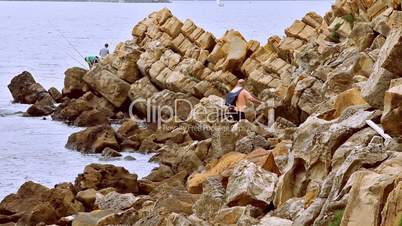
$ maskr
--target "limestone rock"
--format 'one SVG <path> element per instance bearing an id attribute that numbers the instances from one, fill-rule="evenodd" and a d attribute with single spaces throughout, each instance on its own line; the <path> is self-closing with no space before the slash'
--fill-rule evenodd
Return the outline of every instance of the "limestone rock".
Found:
<path id="1" fill-rule="evenodd" d="M 72 226 L 97 226 L 101 219 L 102 219 L 115 213 L 115 211 L 111 210 L 96 210 L 89 213 L 83 212 L 77 214 L 74 219 L 72 223 Z"/>
<path id="2" fill-rule="evenodd" d="M 243 62 L 246 56 L 247 50 L 247 43 L 239 32 L 232 30 L 228 30 L 224 35 L 222 39 L 222 44 L 216 45 L 212 52 L 208 57 L 209 61 L 216 64 L 216 68 L 225 70 L 226 71 L 233 71 L 240 70 L 240 66 Z M 225 58 L 221 59 L 221 57 L 222 56 Z"/>
<path id="3" fill-rule="evenodd" d="M 402 171 L 402 168 L 400 164 L 402 160 L 402 156 L 399 152 L 395 154 L 382 163 L 373 171 L 361 171 L 355 172 L 356 175 L 350 192 L 349 197 L 342 220 L 341 225 L 357 225 L 363 223 L 366 225 L 378 225 L 381 223 L 380 214 L 382 207 L 382 203 L 389 191 L 390 186 L 393 184 L 395 179 L 399 176 Z"/>
<path id="4" fill-rule="evenodd" d="M 163 132 L 163 133 L 156 137 L 155 141 L 159 143 L 175 143 L 179 144 L 192 140 L 190 139 L 192 138 L 188 137 L 188 133 L 186 129 L 180 127 L 173 130 L 168 133 Z"/>
<path id="5" fill-rule="evenodd" d="M 125 81 L 120 79 L 119 77 L 108 70 L 102 67 L 97 65 L 94 68 L 84 75 L 83 80 L 94 89 L 98 92 L 109 101 L 116 107 L 120 107 L 124 103 L 128 96 L 128 92 L 131 86 Z"/>
<path id="6" fill-rule="evenodd" d="M 246 156 L 246 159 L 250 161 L 255 163 L 258 166 L 267 171 L 275 173 L 279 176 L 281 174 L 279 169 L 275 161 L 273 152 L 272 151 L 268 151 L 262 148 L 257 148 Z"/>
<path id="7" fill-rule="evenodd" d="M 171 226 L 191 226 L 193 225 L 192 221 L 191 221 L 184 216 L 180 214 L 172 213 L 171 213 L 166 220 L 166 225 Z"/>
<path id="8" fill-rule="evenodd" d="M 304 23 L 304 22 L 299 20 L 295 20 L 294 22 L 289 28 L 285 29 L 286 36 L 293 37 L 307 41 L 311 38 L 312 38 L 318 35 L 315 29 L 309 25 Z"/>
<path id="9" fill-rule="evenodd" d="M 309 167 L 315 165 L 315 167 L 323 167 L 316 172 L 322 176 L 324 176 L 328 173 L 327 168 L 329 165 L 332 158 L 332 152 L 331 154 L 332 147 L 336 147 L 340 140 L 353 134 L 353 130 L 357 130 L 366 126 L 366 120 L 378 117 L 378 112 L 363 111 L 364 107 L 358 107 L 352 108 L 347 108 L 340 117 L 331 121 L 310 117 L 302 124 L 298 128 L 295 135 L 295 139 L 293 145 L 293 151 L 295 158 L 301 158 L 306 162 L 306 166 Z"/>
<path id="10" fill-rule="evenodd" d="M 34 104 L 38 99 L 38 95 L 44 92 L 47 92 L 40 84 L 35 81 L 33 77 L 29 72 L 25 71 L 18 75 L 13 78 L 8 86 L 8 88 L 13 96 L 14 102 L 18 103 L 29 104 Z"/>
<path id="11" fill-rule="evenodd" d="M 202 98 L 198 104 L 194 106 L 194 107 L 191 112 L 189 117 L 191 121 L 192 120 L 203 123 L 208 124 L 213 124 L 217 122 L 222 118 L 226 107 L 224 103 L 224 99 L 220 97 L 214 95 L 210 95 L 210 96 Z"/>
<path id="12" fill-rule="evenodd" d="M 389 88 L 390 80 L 396 77 L 397 74 L 394 74 L 386 69 L 390 69 L 394 72 L 398 73 L 398 66 L 394 66 L 393 61 L 398 59 L 395 55 L 394 51 L 398 53 L 398 42 L 400 38 L 402 33 L 396 29 L 389 35 L 381 49 L 377 59 L 373 67 L 373 70 L 368 80 L 365 84 L 362 90 L 362 95 L 365 100 L 372 106 L 376 108 L 382 109 L 383 105 L 385 91 Z"/>
<path id="13" fill-rule="evenodd" d="M 57 214 L 50 204 L 46 203 L 41 203 L 34 207 L 30 213 L 25 215 L 21 217 L 17 224 L 24 225 L 35 225 L 46 224 L 50 224 L 53 222 L 57 222 Z"/>
<path id="14" fill-rule="evenodd" d="M 236 142 L 236 146 L 235 150 L 238 152 L 243 153 L 249 153 L 258 148 L 270 149 L 270 144 L 265 138 L 260 135 L 252 134 L 251 134 L 247 136 L 242 138 Z"/>
<path id="15" fill-rule="evenodd" d="M 53 113 L 55 108 L 53 104 L 49 105 L 38 102 L 29 107 L 26 112 L 29 116 L 35 116 L 33 117 L 41 116 L 45 116 L 49 115 Z"/>
<path id="16" fill-rule="evenodd" d="M 141 52 L 138 48 L 138 46 L 129 41 L 121 43 L 117 46 L 115 52 L 112 54 L 116 57 L 112 63 L 112 66 L 117 69 L 117 76 L 121 79 L 131 84 L 137 80 L 141 77 L 141 75 L 138 69 L 137 62 L 140 57 Z"/>
<path id="17" fill-rule="evenodd" d="M 258 212 L 254 208 L 248 205 L 249 206 L 237 206 L 228 208 L 224 208 L 219 211 L 215 219 L 215 222 L 219 224 L 228 225 L 253 225 L 258 222 L 257 221 L 254 217 L 253 219 L 254 212 Z"/>
<path id="18" fill-rule="evenodd" d="M 336 118 L 340 116 L 345 109 L 351 106 L 360 105 L 366 106 L 369 104 L 361 97 L 361 93 L 359 89 L 354 88 L 343 92 L 336 96 L 334 106 L 335 109 L 334 116 L 332 117 Z"/>
<path id="19" fill-rule="evenodd" d="M 117 167 L 112 165 L 91 164 L 86 166 L 83 173 L 78 175 L 75 181 L 75 186 L 79 192 L 80 191 L 92 188 L 98 190 L 111 187 L 116 189 L 117 192 L 122 193 L 134 193 L 138 192 L 137 175 L 131 174 L 125 169 L 121 167 Z"/>
<path id="20" fill-rule="evenodd" d="M 236 142 L 236 137 L 235 137 L 233 132 L 228 129 L 229 125 L 228 125 L 222 124 L 224 125 L 219 125 L 212 127 L 211 142 L 211 152 L 209 152 L 207 158 L 210 159 L 215 159 L 220 157 L 227 153 L 231 152 L 236 149 L 235 148 Z"/>
<path id="21" fill-rule="evenodd" d="M 401 202 L 398 200 L 401 200 L 402 190 L 402 182 L 399 182 L 388 196 L 387 200 L 384 207 L 382 211 L 382 219 L 381 226 L 390 225 L 396 225 L 400 222 L 402 211 Z"/>
<path id="22" fill-rule="evenodd" d="M 380 225 L 380 219 L 379 219 L 381 207 L 380 207 L 384 193 L 386 189 L 392 182 L 389 177 L 385 177 L 376 173 L 372 172 L 356 172 L 359 174 L 354 182 L 354 184 L 350 193 L 350 197 L 344 213 L 342 220 L 341 225 L 358 225 L 362 224 L 367 225 Z"/>
<path id="23" fill-rule="evenodd" d="M 97 109 L 93 109 L 91 110 L 85 111 L 80 114 L 74 121 L 73 124 L 80 127 L 89 126 L 95 126 L 103 124 L 107 124 L 109 123 L 108 119 L 110 115 L 107 111 L 105 112 Z"/>
<path id="24" fill-rule="evenodd" d="M 90 127 L 86 129 L 76 133 L 70 135 L 66 144 L 66 148 L 79 151 L 85 153 L 98 153 L 102 152 L 104 148 L 108 147 L 112 148 L 119 149 L 119 144 L 116 139 L 114 129 L 109 125 L 99 125 L 101 126 Z"/>
<path id="25" fill-rule="evenodd" d="M 159 182 L 164 180 L 173 176 L 174 174 L 172 170 L 169 166 L 167 166 L 164 164 L 160 164 L 160 166 L 153 169 L 147 177 L 144 177 L 147 179 L 154 182 Z"/>
<path id="26" fill-rule="evenodd" d="M 203 192 L 200 198 L 195 203 L 193 206 L 193 212 L 200 218 L 204 220 L 209 221 L 213 220 L 219 210 L 223 207 L 225 199 L 225 190 L 221 183 L 221 178 L 217 176 L 210 176 L 204 181 L 203 186 Z"/>
<path id="27" fill-rule="evenodd" d="M 123 137 L 129 137 L 136 134 L 139 130 L 139 122 L 135 120 L 131 119 L 124 121 L 121 125 L 117 131 L 118 134 Z"/>
<path id="28" fill-rule="evenodd" d="M 321 26 L 323 19 L 321 16 L 314 12 L 309 12 L 303 17 L 302 21 L 307 24 L 314 28 L 317 28 Z"/>
<path id="29" fill-rule="evenodd" d="M 277 217 L 273 217 L 273 216 L 266 215 L 260 220 L 259 224 L 256 224 L 256 226 L 291 226 L 293 222 L 290 220 Z"/>
<path id="30" fill-rule="evenodd" d="M 132 105 L 135 109 L 134 110 L 142 115 L 146 116 L 147 114 L 147 102 L 152 96 L 154 94 L 158 92 L 158 90 L 151 82 L 148 77 L 143 77 L 132 84 L 131 86 L 128 94 L 131 101 L 132 101 Z"/>
<path id="31" fill-rule="evenodd" d="M 104 157 L 121 157 L 122 155 L 120 153 L 113 149 L 108 147 L 107 146 L 104 150 L 103 148 L 102 155 Z"/>
<path id="32" fill-rule="evenodd" d="M 154 94 L 151 98 L 153 102 L 151 103 L 150 107 L 153 107 L 154 110 L 156 110 L 157 115 L 160 116 L 166 120 L 175 116 L 182 120 L 186 120 L 194 106 L 199 102 L 198 99 L 190 95 L 178 92 L 173 92 L 169 90 L 164 90 Z M 157 119 L 162 119 L 158 117 Z"/>
<path id="33" fill-rule="evenodd" d="M 236 163 L 245 157 L 245 155 L 241 153 L 233 152 L 229 152 L 221 157 L 217 162 L 216 164 L 212 166 L 204 172 L 200 173 L 195 173 L 189 177 L 188 181 L 187 182 L 187 187 L 190 193 L 201 193 L 202 191 L 202 185 L 204 181 L 206 181 L 207 178 L 211 176 L 217 176 L 222 175 L 223 172 L 228 169 L 233 167 Z"/>
<path id="34" fill-rule="evenodd" d="M 98 195 L 96 196 L 95 205 L 97 205 L 101 210 L 105 210 L 110 209 L 118 211 L 120 210 L 124 210 L 130 208 L 137 200 L 135 196 L 133 194 L 129 193 L 125 194 L 121 194 L 116 192 L 111 192 L 107 194 L 103 196 L 104 195 Z"/>
<path id="35" fill-rule="evenodd" d="M 16 194 L 8 195 L 0 204 L 0 212 L 8 215 L 12 215 L 16 214 L 16 219 L 12 219 L 16 222 L 17 220 L 19 225 L 35 225 L 41 222 L 45 222 L 47 224 L 55 224 L 60 217 L 70 215 L 85 210 L 82 204 L 76 200 L 74 194 L 69 190 L 56 188 L 50 189 L 30 181 L 22 185 Z"/>
<path id="36" fill-rule="evenodd" d="M 77 67 L 72 67 L 74 68 L 70 68 L 65 71 L 64 83 L 64 87 L 62 91 L 63 95 L 67 96 L 71 98 L 77 98 L 79 97 L 88 91 L 89 91 L 89 86 L 84 82 L 83 78 L 84 76 L 87 72 L 87 70 Z"/>
<path id="37" fill-rule="evenodd" d="M 139 215 L 136 209 L 134 207 L 126 210 L 117 212 L 118 213 L 111 214 L 101 218 L 97 223 L 96 226 L 100 226 L 119 225 L 129 225 L 139 220 Z"/>
<path id="38" fill-rule="evenodd" d="M 285 219 L 292 220 L 296 219 L 301 213 L 304 209 L 304 202 L 303 198 L 291 198 L 279 206 L 273 211 L 271 215 L 277 217 Z"/>
<path id="39" fill-rule="evenodd" d="M 56 89 L 58 88 L 52 87 L 50 88 L 49 88 L 48 92 L 53 99 L 58 103 L 61 102 L 62 96 L 62 94 Z"/>
<path id="40" fill-rule="evenodd" d="M 381 119 L 381 123 L 383 127 L 385 132 L 390 134 L 392 136 L 399 137 L 402 133 L 401 127 L 400 120 L 399 120 L 402 114 L 401 100 L 402 96 L 402 85 L 398 85 L 393 87 L 386 91 L 384 99 L 384 109 L 383 114 Z"/>
<path id="41" fill-rule="evenodd" d="M 88 189 L 78 192 L 76 196 L 76 199 L 83 203 L 86 208 L 91 210 L 94 209 L 94 205 L 96 197 L 97 192 L 95 189 L 91 188 L 89 189 Z"/>
<path id="42" fill-rule="evenodd" d="M 321 90 L 323 83 L 319 80 L 312 77 L 308 77 L 298 81 L 295 88 L 292 99 L 291 100 L 292 106 L 300 108 L 303 111 L 309 115 L 309 114 L 313 113 L 317 104 L 322 102 L 323 99 Z"/>
<path id="43" fill-rule="evenodd" d="M 83 95 L 77 99 L 68 100 L 57 106 L 53 115 L 52 114 L 52 119 L 74 124 L 77 126 L 93 126 L 108 123 L 108 118 L 114 115 L 114 106 L 103 97 L 99 97 L 90 92 L 88 92 Z"/>
<path id="44" fill-rule="evenodd" d="M 402 28 L 398 29 L 396 29 L 391 31 L 387 38 L 385 43 L 384 44 L 386 49 L 386 53 L 382 52 L 384 54 L 386 54 L 384 61 L 381 66 L 397 76 L 402 76 L 402 67 L 400 63 L 402 59 L 401 54 L 402 56 Z"/>
<path id="45" fill-rule="evenodd" d="M 348 37 L 351 33 L 352 32 L 352 28 L 351 23 L 350 23 L 343 18 L 341 17 L 336 17 L 333 21 L 328 28 L 330 31 L 334 32 L 343 38 L 344 38 Z"/>
<path id="46" fill-rule="evenodd" d="M 226 202 L 228 206 L 241 205 L 245 205 L 250 204 L 262 208 L 266 207 L 273 199 L 275 189 L 278 178 L 276 174 L 266 171 L 262 169 L 258 166 L 251 162 L 246 160 L 241 160 L 236 166 L 232 174 L 229 178 L 226 193 Z"/>
<path id="47" fill-rule="evenodd" d="M 130 155 L 126 156 L 123 158 L 123 159 L 127 161 L 132 161 L 136 160 L 136 158 L 132 156 L 128 156 Z"/>
<path id="48" fill-rule="evenodd" d="M 356 23 L 353 25 L 353 29 L 350 35 L 351 39 L 353 40 L 355 44 L 360 50 L 364 50 L 369 47 L 370 47 L 375 37 L 375 36 L 374 32 L 369 23 L 359 22 L 360 23 Z"/>

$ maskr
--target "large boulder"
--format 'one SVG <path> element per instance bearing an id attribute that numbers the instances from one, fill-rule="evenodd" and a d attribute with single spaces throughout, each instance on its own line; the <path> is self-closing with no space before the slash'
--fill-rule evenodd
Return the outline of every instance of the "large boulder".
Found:
<path id="1" fill-rule="evenodd" d="M 87 73 L 87 70 L 82 68 L 77 67 L 73 67 L 66 70 L 64 74 L 65 74 L 64 81 L 64 87 L 62 91 L 63 95 L 64 95 L 71 98 L 77 98 L 79 97 L 88 91 L 89 91 L 89 87 L 83 80 L 84 75 Z"/>
<path id="2" fill-rule="evenodd" d="M 199 123 L 210 125 L 216 124 L 218 122 L 223 119 L 225 112 L 227 108 L 225 105 L 224 99 L 220 97 L 214 95 L 210 95 L 210 96 L 202 98 L 198 104 L 194 106 L 189 116 L 190 120 L 195 121 Z"/>
<path id="3" fill-rule="evenodd" d="M 110 209 L 118 211 L 120 210 L 124 210 L 130 208 L 137 200 L 135 196 L 132 193 L 122 194 L 113 191 L 105 195 L 98 194 L 95 201 L 95 205 L 99 207 L 99 209 L 105 210 Z"/>
<path id="4" fill-rule="evenodd" d="M 45 92 L 46 93 L 47 91 L 40 84 L 35 81 L 33 77 L 29 72 L 25 71 L 20 74 L 14 77 L 11 81 L 8 87 L 14 99 L 14 102 L 18 103 L 29 104 L 34 104 L 38 99 L 40 94 Z"/>
<path id="5" fill-rule="evenodd" d="M 193 206 L 193 212 L 200 218 L 207 221 L 211 221 L 216 215 L 219 210 L 224 206 L 225 196 L 225 190 L 222 184 L 221 180 L 222 178 L 218 176 L 212 176 L 207 178 L 207 179 L 203 184 L 203 192 L 199 200 L 197 200 Z"/>
<path id="6" fill-rule="evenodd" d="M 387 37 L 385 44 L 384 44 L 386 48 L 386 58 L 383 62 L 381 66 L 391 72 L 398 76 L 402 76 L 402 66 L 400 62 L 402 61 L 402 28 L 398 29 L 393 29 Z"/>
<path id="7" fill-rule="evenodd" d="M 391 136 L 398 137 L 402 135 L 402 125 L 400 119 L 402 116 L 402 84 L 396 84 L 385 92 L 384 101 L 384 107 L 383 114 L 381 119 L 381 123 L 383 127 L 385 132 L 390 134 Z"/>
<path id="8" fill-rule="evenodd" d="M 46 224 L 55 224 L 60 217 L 71 215 L 84 210 L 84 206 L 80 202 L 76 200 L 72 191 L 67 189 L 53 188 L 55 189 L 49 189 L 41 185 L 29 181 L 22 185 L 16 194 L 8 195 L 0 204 L 0 213 L 10 216 L 15 216 L 9 219 L 12 220 L 20 225 L 36 225 L 42 222 Z"/>
<path id="9" fill-rule="evenodd" d="M 241 160 L 236 166 L 231 176 L 229 177 L 226 192 L 226 202 L 228 206 L 245 205 L 249 204 L 260 208 L 264 208 L 268 206 L 271 202 L 273 200 L 275 188 L 278 181 L 278 176 L 275 174 L 264 170 L 260 167 L 253 163 L 247 160 Z"/>
<path id="10" fill-rule="evenodd" d="M 52 119 L 62 121 L 73 124 L 77 126 L 93 126 L 108 123 L 108 118 L 114 115 L 114 106 L 108 101 L 105 98 L 97 96 L 91 92 L 88 92 L 83 95 L 77 99 L 71 99 L 64 102 L 58 106 L 55 110 L 54 114 L 52 115 Z"/>
<path id="11" fill-rule="evenodd" d="M 89 189 L 93 189 L 98 190 L 111 187 L 116 189 L 117 192 L 122 193 L 137 193 L 138 191 L 137 175 L 133 174 L 130 174 L 127 170 L 122 167 L 118 167 L 108 164 L 104 165 L 100 164 L 91 164 L 86 166 L 83 173 L 78 175 L 75 181 L 75 186 L 78 191 Z"/>
<path id="12" fill-rule="evenodd" d="M 208 57 L 208 61 L 216 65 L 216 69 L 220 70 L 221 69 L 225 71 L 239 71 L 242 64 L 246 57 L 247 51 L 247 43 L 243 36 L 237 31 L 233 30 L 228 30 L 222 38 L 214 48 Z"/>
<path id="13" fill-rule="evenodd" d="M 147 76 L 142 78 L 136 81 L 131 85 L 128 95 L 130 99 L 132 101 L 132 105 L 131 107 L 135 108 L 129 110 L 135 110 L 135 113 L 145 116 L 147 115 L 147 102 L 152 96 L 154 94 L 158 92 L 158 90 L 152 83 Z"/>
<path id="14" fill-rule="evenodd" d="M 138 47 L 131 41 L 126 41 L 126 42 L 118 44 L 113 54 L 115 57 L 114 61 L 112 62 L 112 66 L 117 69 L 117 76 L 122 79 L 131 84 L 137 80 L 141 77 L 141 75 L 138 69 L 137 62 L 140 56 L 141 52 Z"/>
<path id="15" fill-rule="evenodd" d="M 400 61 L 400 51 L 401 47 L 400 41 L 402 34 L 402 30 L 393 30 L 387 38 L 384 44 L 380 50 L 379 54 L 369 78 L 362 89 L 362 95 L 365 100 L 372 106 L 379 109 L 383 108 L 384 99 L 385 91 L 389 88 L 391 80 L 402 74 L 402 69 L 397 62 Z"/>
<path id="16" fill-rule="evenodd" d="M 66 144 L 66 148 L 79 151 L 85 153 L 100 153 L 107 147 L 115 149 L 119 149 L 119 144 L 115 136 L 115 133 L 113 129 L 110 125 L 100 125 L 98 126 L 90 127 L 81 131 L 74 133 L 70 135 Z"/>
<path id="17" fill-rule="evenodd" d="M 259 225 L 258 223 L 256 226 L 291 226 L 293 222 L 290 220 L 277 217 L 269 216 L 271 215 L 267 215 L 260 219 Z"/>
<path id="18" fill-rule="evenodd" d="M 369 104 L 361 97 L 361 91 L 356 88 L 352 88 L 352 89 L 347 90 L 339 94 L 335 97 L 334 105 L 335 111 L 333 117 L 333 118 L 337 118 L 341 115 L 344 110 L 351 106 L 361 105 L 366 106 Z"/>
<path id="19" fill-rule="evenodd" d="M 304 123 L 300 125 L 296 131 L 292 149 L 295 158 L 299 158 L 305 161 L 305 168 L 314 168 L 310 173 L 321 179 L 327 175 L 329 170 L 334 148 L 338 147 L 339 143 L 344 141 L 345 137 L 349 137 L 356 131 L 360 130 L 366 126 L 366 120 L 370 120 L 379 117 L 379 112 L 375 111 L 365 111 L 366 106 L 352 106 L 343 111 L 340 117 L 329 121 L 315 117 L 309 117 Z"/>
<path id="20" fill-rule="evenodd" d="M 95 90 L 98 92 L 116 107 L 120 107 L 124 103 L 128 96 L 128 92 L 130 88 L 130 84 L 121 79 L 115 74 L 100 65 L 94 66 L 94 68 L 84 75 L 83 80 Z"/>
<path id="21" fill-rule="evenodd" d="M 262 148 L 258 148 L 250 152 L 246 157 L 246 159 L 254 163 L 258 166 L 265 170 L 275 173 L 279 176 L 281 174 L 280 170 L 276 162 L 275 163 L 275 158 L 274 154 L 272 150 L 266 150 Z"/>
<path id="22" fill-rule="evenodd" d="M 189 192 L 194 193 L 202 193 L 202 188 L 203 190 L 202 184 L 206 181 L 208 177 L 215 176 L 224 176 L 226 170 L 233 169 L 234 165 L 239 161 L 245 158 L 246 155 L 241 153 L 235 152 L 229 152 L 221 157 L 221 158 L 217 160 L 215 164 L 210 166 L 208 169 L 203 172 L 199 173 L 195 173 L 193 174 L 188 178 L 187 185 Z"/>
<path id="23" fill-rule="evenodd" d="M 152 116 L 157 117 L 153 120 L 164 120 L 168 121 L 170 119 L 174 119 L 175 116 L 182 120 L 187 120 L 191 111 L 195 105 L 199 102 L 198 99 L 190 95 L 178 92 L 174 92 L 166 89 L 165 90 L 155 93 L 151 96 L 150 101 L 147 105 L 148 109 L 152 109 Z"/>
<path id="24" fill-rule="evenodd" d="M 402 198 L 402 182 L 398 182 L 395 187 L 392 191 L 388 196 L 387 200 L 384 207 L 382 211 L 382 219 L 381 226 L 392 225 L 396 225 L 401 222 L 400 221 L 402 214 L 402 206 L 400 201 Z"/>
<path id="25" fill-rule="evenodd" d="M 54 87 L 52 87 L 48 89 L 48 92 L 53 99 L 58 103 L 61 102 L 63 96 L 62 95 L 58 89 Z"/>
<path id="26" fill-rule="evenodd" d="M 102 220 L 109 216 L 113 216 L 112 215 L 117 212 L 113 210 L 95 210 L 93 211 L 88 213 L 84 212 L 81 212 L 76 215 L 73 220 L 71 224 L 73 226 L 96 226 L 100 224 Z"/>
<path id="27" fill-rule="evenodd" d="M 39 94 L 38 93 L 36 102 L 27 109 L 26 114 L 29 116 L 44 116 L 49 115 L 53 113 L 55 109 L 55 101 L 51 96 L 50 94 L 46 92 L 43 92 Z"/>
<path id="28" fill-rule="evenodd" d="M 259 222 L 258 221 L 254 216 L 258 214 L 255 213 L 258 212 L 255 207 L 249 205 L 247 206 L 236 206 L 222 209 L 218 212 L 216 217 L 214 223 L 220 225 L 220 224 L 227 225 L 254 225 Z"/>
<path id="29" fill-rule="evenodd" d="M 364 22 L 354 23 L 353 29 L 350 35 L 351 38 L 354 42 L 357 47 L 362 51 L 371 46 L 372 43 L 375 37 L 374 31 L 373 30 L 369 23 Z"/>
<path id="30" fill-rule="evenodd" d="M 402 171 L 401 160 L 402 162 L 402 154 L 394 152 L 394 155 L 383 162 L 373 171 L 363 170 L 355 172 L 352 188 L 349 193 L 349 198 L 342 219 L 341 226 L 349 225 L 347 226 L 360 225 L 380 225 L 381 221 L 381 211 L 387 196 L 390 193 L 389 189 L 393 187 L 393 185 L 400 175 Z"/>
<path id="31" fill-rule="evenodd" d="M 28 115 L 29 116 L 37 117 L 38 116 L 46 116 L 52 114 L 54 111 L 55 107 L 50 105 L 38 104 L 33 104 L 28 108 L 26 112 Z"/>

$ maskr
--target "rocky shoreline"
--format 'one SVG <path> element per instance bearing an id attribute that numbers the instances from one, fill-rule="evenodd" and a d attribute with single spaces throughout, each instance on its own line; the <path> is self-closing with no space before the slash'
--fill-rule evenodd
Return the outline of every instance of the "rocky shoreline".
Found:
<path id="1" fill-rule="evenodd" d="M 115 51 L 90 70 L 75 67 L 66 70 L 63 89 L 60 93 L 56 88 L 44 89 L 27 71 L 13 78 L 8 87 L 16 103 L 31 104 L 24 116 L 42 116 L 51 115 L 52 119 L 71 125 L 87 128 L 69 136 L 66 147 L 84 153 L 101 153 L 108 157 L 119 156 L 119 152 L 129 149 L 155 154 L 151 160 L 160 164 L 147 177 L 140 179 L 123 168 L 110 165 L 93 164 L 86 166 L 83 173 L 78 175 L 74 183 L 64 182 L 50 189 L 32 182 L 25 182 L 15 194 L 11 194 L 0 202 L 0 225 L 71 225 L 75 226 L 132 225 L 262 225 L 266 226 L 333 225 L 399 225 L 402 217 L 402 156 L 399 142 L 402 132 L 401 116 L 402 82 L 402 15 L 400 1 L 338 0 L 324 17 L 312 12 L 285 29 L 286 37 L 270 36 L 265 46 L 254 40 L 247 41 L 238 31 L 228 30 L 221 39 L 199 27 L 189 19 L 181 21 L 165 8 L 153 13 L 136 25 L 132 32 L 133 38 L 118 45 Z M 246 87 L 266 103 L 246 111 L 247 120 L 238 122 L 225 120 L 224 96 L 241 78 L 246 80 Z"/>

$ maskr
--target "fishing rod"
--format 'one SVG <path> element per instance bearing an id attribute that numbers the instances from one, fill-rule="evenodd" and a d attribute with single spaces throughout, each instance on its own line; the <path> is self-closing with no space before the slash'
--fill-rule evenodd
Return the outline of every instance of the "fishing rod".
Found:
<path id="1" fill-rule="evenodd" d="M 88 67 L 83 64 L 78 60 L 67 52 L 65 50 L 65 54 L 67 55 L 82 66 L 84 68 L 85 68 Z"/>
<path id="2" fill-rule="evenodd" d="M 48 22 L 59 34 L 70 46 L 71 47 L 73 47 L 71 48 L 83 58 L 81 59 L 85 59 L 85 58 L 74 46 L 62 33 L 58 28 L 57 30 L 57 27 L 53 24 L 52 23 L 49 19 Z"/>
<path id="3" fill-rule="evenodd" d="M 63 51 L 64 55 L 65 54 L 79 64 L 84 68 L 87 68 L 87 66 L 85 66 L 85 65 L 81 63 L 82 62 L 78 60 L 73 56 L 66 51 Z M 61 49 L 58 43 L 55 43 L 56 46 L 60 49 Z"/>

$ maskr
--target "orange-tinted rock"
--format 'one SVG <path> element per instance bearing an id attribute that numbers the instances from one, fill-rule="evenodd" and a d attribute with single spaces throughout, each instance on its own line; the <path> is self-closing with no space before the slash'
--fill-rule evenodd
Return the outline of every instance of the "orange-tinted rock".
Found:
<path id="1" fill-rule="evenodd" d="M 246 157 L 246 155 L 241 153 L 235 152 L 231 152 L 224 155 L 216 161 L 216 163 L 208 168 L 207 170 L 201 173 L 196 173 L 191 175 L 188 180 L 187 183 L 187 188 L 190 193 L 201 193 L 202 191 L 202 184 L 208 177 L 213 176 L 217 176 L 221 175 L 227 170 L 231 169 L 237 162 Z"/>

